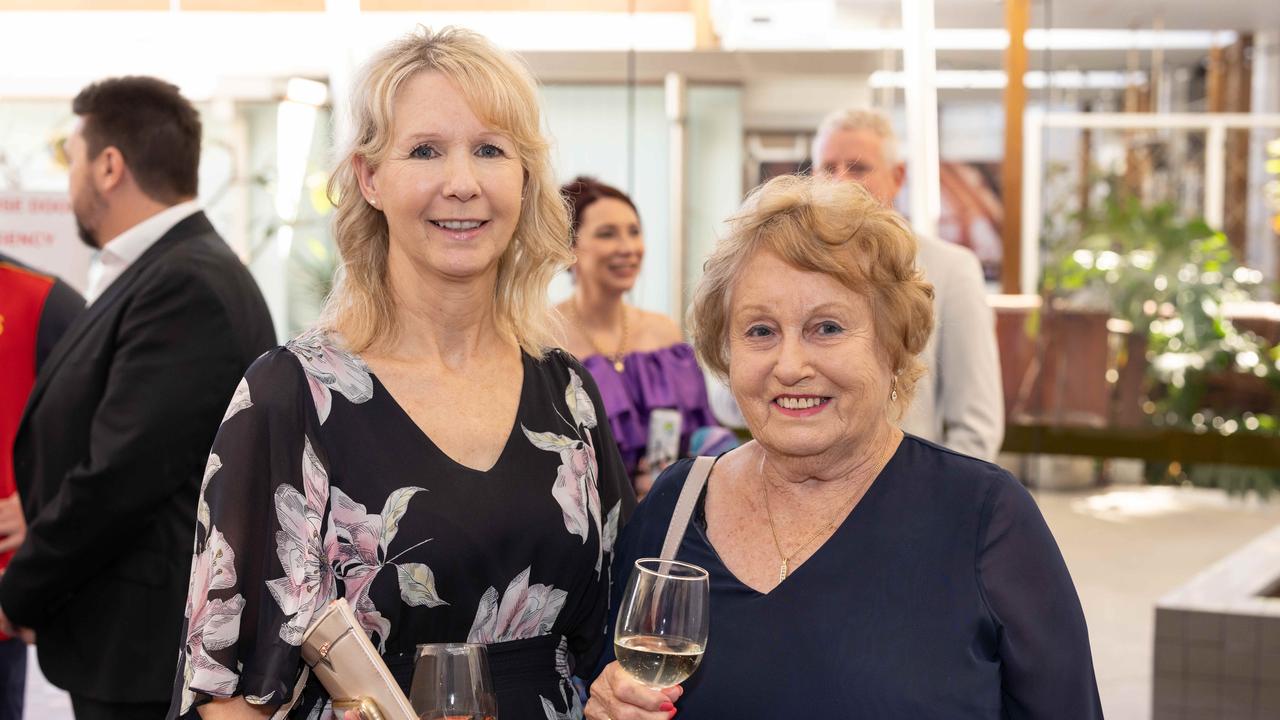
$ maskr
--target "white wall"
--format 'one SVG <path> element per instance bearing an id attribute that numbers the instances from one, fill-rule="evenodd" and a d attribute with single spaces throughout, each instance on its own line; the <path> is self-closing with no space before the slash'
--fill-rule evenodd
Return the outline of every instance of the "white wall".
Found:
<path id="1" fill-rule="evenodd" d="M 689 154 L 686 207 L 686 244 L 684 258 L 684 307 L 675 310 L 682 316 L 691 298 L 693 290 L 701 276 L 703 262 L 720 236 L 724 220 L 736 211 L 744 195 L 742 168 L 744 161 L 742 90 L 731 86 L 690 87 L 688 109 L 688 150 Z"/>
<path id="2" fill-rule="evenodd" d="M 872 95 L 864 73 L 844 75 L 810 75 L 806 74 L 764 75 L 749 77 L 744 86 L 743 109 L 745 126 L 753 131 L 770 130 L 801 131 L 814 128 L 826 114 L 840 107 L 871 105 Z"/>
<path id="3" fill-rule="evenodd" d="M 684 309 L 673 307 L 668 230 L 669 141 L 663 88 L 652 84 L 635 88 L 635 124 L 634 187 L 628 187 L 628 91 L 625 85 L 600 85 L 549 85 L 542 88 L 545 124 L 553 142 L 553 162 L 562 183 L 585 173 L 627 191 L 637 205 L 645 233 L 646 253 L 641 276 L 629 300 L 642 307 L 678 318 Z M 688 138 L 689 172 L 686 203 L 685 298 L 701 272 L 702 261 L 714 243 L 718 225 L 739 206 L 743 193 L 740 168 L 743 162 L 742 90 L 735 86 L 690 86 L 688 92 Z M 562 276 L 552 287 L 553 300 L 563 299 L 572 291 L 568 279 Z"/>
<path id="4" fill-rule="evenodd" d="M 637 207 L 646 239 L 646 252 L 640 277 L 630 299 L 633 303 L 658 312 L 669 312 L 670 283 L 665 271 L 669 264 L 666 235 L 669 215 L 667 205 L 668 149 L 663 88 L 650 85 L 635 87 L 635 128 L 634 187 L 629 183 L 628 160 L 632 147 L 628 137 L 628 89 L 623 85 L 549 85 L 542 88 L 544 124 L 553 142 L 553 165 L 561 184 L 579 175 L 589 175 L 627 192 Z M 571 292 L 568 277 L 560 277 L 554 285 L 552 295 L 557 302 Z"/>

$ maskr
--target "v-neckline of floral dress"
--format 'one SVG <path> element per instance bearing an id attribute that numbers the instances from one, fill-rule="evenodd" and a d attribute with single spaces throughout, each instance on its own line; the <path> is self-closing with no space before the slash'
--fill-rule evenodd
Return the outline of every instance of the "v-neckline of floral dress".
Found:
<path id="1" fill-rule="evenodd" d="M 534 361 L 522 350 L 520 351 L 522 370 L 521 385 L 515 414 L 500 451 L 492 466 L 486 469 L 476 468 L 463 463 L 438 445 L 405 408 L 374 371 L 369 370 L 369 375 L 374 384 L 375 391 L 380 390 L 385 394 L 404 421 L 416 429 L 426 445 L 461 472 L 484 476 L 495 472 L 508 458 L 517 439 L 521 436 L 521 411 L 528 401 L 529 383 L 530 374 L 535 371 L 531 366 Z"/>
<path id="2" fill-rule="evenodd" d="M 495 688 L 502 720 L 557 720 L 581 717 L 581 707 L 569 678 L 576 666 L 592 662 L 603 646 L 613 540 L 635 503 L 595 385 L 582 366 L 562 351 L 523 360 L 525 372 L 512 435 L 494 467 L 481 472 L 459 464 L 433 444 L 361 361 L 324 333 L 312 332 L 258 359 L 247 373 L 215 440 L 201 493 L 187 622 L 171 717 L 194 718 L 194 705 L 211 697 L 243 695 L 256 704 L 293 703 L 279 718 L 309 720 L 328 705 L 319 685 L 302 670 L 298 645 L 311 619 L 334 597 L 347 597 L 362 626 L 391 664 L 409 658 L 418 643 L 471 641 L 491 644 Z"/>

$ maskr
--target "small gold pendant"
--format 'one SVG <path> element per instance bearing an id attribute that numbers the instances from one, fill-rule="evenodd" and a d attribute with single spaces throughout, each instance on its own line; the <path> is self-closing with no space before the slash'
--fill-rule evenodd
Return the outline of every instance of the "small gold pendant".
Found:
<path id="1" fill-rule="evenodd" d="M 781 562 L 780 566 L 778 582 L 780 583 L 786 579 L 788 571 L 788 563 L 785 559 Z"/>
<path id="2" fill-rule="evenodd" d="M 618 373 L 622 373 L 624 370 L 624 365 L 623 360 L 619 359 L 615 360 L 613 365 L 615 369 Z"/>

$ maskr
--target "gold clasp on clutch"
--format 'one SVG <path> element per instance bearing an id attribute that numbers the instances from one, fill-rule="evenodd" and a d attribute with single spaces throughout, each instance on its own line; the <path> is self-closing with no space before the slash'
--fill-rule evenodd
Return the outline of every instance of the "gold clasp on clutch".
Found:
<path id="1" fill-rule="evenodd" d="M 322 661 L 332 670 L 333 666 L 328 656 L 332 648 L 353 629 L 348 627 L 338 636 L 332 640 L 324 643 L 318 648 L 318 659 L 317 664 Z M 373 720 L 371 717 L 369 720 Z"/>

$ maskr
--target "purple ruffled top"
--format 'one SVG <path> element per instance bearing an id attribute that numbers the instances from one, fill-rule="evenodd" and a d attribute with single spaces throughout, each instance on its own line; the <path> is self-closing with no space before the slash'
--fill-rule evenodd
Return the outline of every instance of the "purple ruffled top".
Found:
<path id="1" fill-rule="evenodd" d="M 628 473 L 634 477 L 637 465 L 646 452 L 650 412 L 655 408 L 677 408 L 683 416 L 680 451 L 682 457 L 687 455 L 691 436 L 701 428 L 718 426 L 710 408 L 703 373 L 696 361 L 694 349 L 688 343 L 679 343 L 659 350 L 629 353 L 623 358 L 624 370 L 619 374 L 611 361 L 599 354 L 588 357 L 582 363 L 592 375 L 600 391 L 615 439 Z"/>

